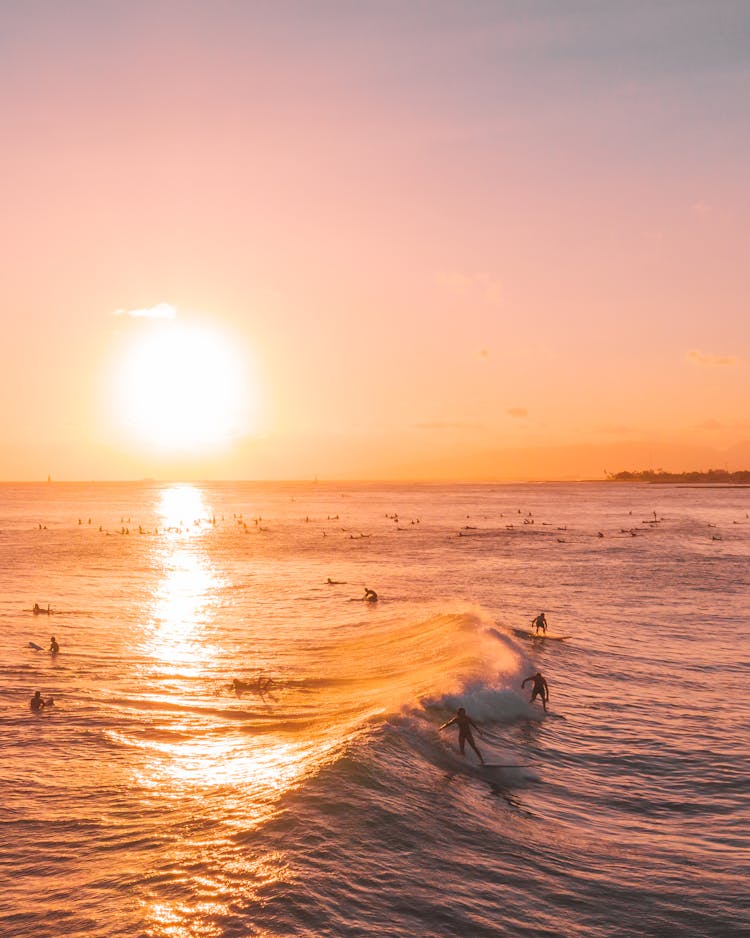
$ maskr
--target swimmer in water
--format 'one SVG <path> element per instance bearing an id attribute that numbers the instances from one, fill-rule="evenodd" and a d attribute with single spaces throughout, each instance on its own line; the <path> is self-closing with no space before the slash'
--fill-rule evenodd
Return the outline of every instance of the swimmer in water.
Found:
<path id="1" fill-rule="evenodd" d="M 549 689 L 546 681 L 542 675 L 538 670 L 535 674 L 524 679 L 521 684 L 522 689 L 528 682 L 533 682 L 530 702 L 532 702 L 539 696 L 542 702 L 544 711 L 547 712 L 547 703 L 549 700 Z"/>
<path id="2" fill-rule="evenodd" d="M 40 691 L 36 691 L 32 698 L 30 700 L 30 709 L 34 712 L 39 712 L 46 707 L 51 706 L 53 702 L 52 698 L 42 699 Z"/>
<path id="3" fill-rule="evenodd" d="M 538 634 L 540 630 L 545 634 L 547 630 L 547 624 L 546 617 L 544 612 L 540 612 L 540 614 L 533 619 L 532 622 L 537 634 Z"/>
<path id="4" fill-rule="evenodd" d="M 484 764 L 484 760 L 482 755 L 475 743 L 472 733 L 472 727 L 479 732 L 479 728 L 475 722 L 470 718 L 463 707 L 460 707 L 454 717 L 442 725 L 439 729 L 442 730 L 456 724 L 459 729 L 459 748 L 462 756 L 465 756 L 465 744 L 467 741 L 479 758 L 482 764 Z"/>
<path id="5" fill-rule="evenodd" d="M 50 643 L 49 652 L 54 655 L 58 653 L 60 648 L 59 644 L 56 640 L 55 636 L 53 635 Z"/>
<path id="6" fill-rule="evenodd" d="M 373 590 L 365 587 L 365 593 L 363 599 L 368 602 L 378 602 L 378 597 L 377 593 Z"/>

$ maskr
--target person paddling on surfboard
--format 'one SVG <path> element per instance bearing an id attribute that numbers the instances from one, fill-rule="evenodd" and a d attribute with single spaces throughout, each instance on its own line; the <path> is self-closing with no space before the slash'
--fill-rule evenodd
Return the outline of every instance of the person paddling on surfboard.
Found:
<path id="1" fill-rule="evenodd" d="M 539 612 L 541 613 L 532 620 L 532 624 L 538 634 L 540 630 L 545 634 L 547 630 L 547 624 L 546 617 L 544 612 Z"/>
<path id="2" fill-rule="evenodd" d="M 375 590 L 369 588 L 365 588 L 365 593 L 363 599 L 367 602 L 378 602 L 378 596 Z"/>
<path id="3" fill-rule="evenodd" d="M 442 730 L 455 724 L 459 727 L 459 748 L 462 756 L 465 756 L 465 743 L 468 742 L 484 765 L 484 758 L 476 745 L 471 731 L 472 727 L 479 732 L 479 728 L 475 722 L 467 715 L 464 708 L 460 707 L 457 711 L 455 717 L 442 725 L 439 729 Z"/>
<path id="4" fill-rule="evenodd" d="M 522 689 L 528 682 L 533 682 L 530 702 L 533 702 L 537 696 L 541 696 L 544 712 L 548 711 L 546 705 L 549 700 L 549 689 L 546 681 L 542 675 L 538 670 L 535 674 L 524 679 L 521 684 Z"/>

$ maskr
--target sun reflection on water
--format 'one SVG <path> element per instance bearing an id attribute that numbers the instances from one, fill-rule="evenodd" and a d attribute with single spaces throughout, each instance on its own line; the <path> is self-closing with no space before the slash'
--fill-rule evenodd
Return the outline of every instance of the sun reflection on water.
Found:
<path id="1" fill-rule="evenodd" d="M 168 897 L 162 889 L 147 890 L 143 901 L 151 935 L 181 937 L 218 934 L 215 922 L 228 914 L 238 895 L 250 903 L 259 888 L 286 876 L 283 859 L 264 868 L 260 857 L 249 857 L 242 839 L 278 814 L 281 799 L 338 757 L 348 733 L 312 728 L 306 721 L 304 732 L 284 722 L 284 716 L 264 698 L 250 696 L 240 701 L 230 691 L 227 672 L 233 659 L 222 644 L 221 594 L 226 582 L 212 555 L 213 518 L 199 487 L 183 484 L 164 488 L 160 500 L 161 536 L 154 545 L 155 582 L 144 621 L 141 650 L 146 661 L 141 677 L 148 690 L 140 696 L 142 723 L 120 740 L 141 753 L 133 762 L 133 778 L 145 803 L 160 816 L 172 818 L 181 834 L 164 840 L 158 863 L 164 868 L 180 872 Z M 220 821 L 222 844 L 204 833 L 203 823 Z M 289 713 L 299 705 L 284 700 Z"/>
<path id="2" fill-rule="evenodd" d="M 200 674 L 216 655 L 217 650 L 205 642 L 204 634 L 211 619 L 211 607 L 216 605 L 220 582 L 207 553 L 199 541 L 206 531 L 207 508 L 200 490 L 192 485 L 175 485 L 163 490 L 158 508 L 162 521 L 162 534 L 155 558 L 161 577 L 153 592 L 149 621 L 145 628 L 146 644 L 144 651 L 154 661 L 156 669 L 171 674 Z"/>

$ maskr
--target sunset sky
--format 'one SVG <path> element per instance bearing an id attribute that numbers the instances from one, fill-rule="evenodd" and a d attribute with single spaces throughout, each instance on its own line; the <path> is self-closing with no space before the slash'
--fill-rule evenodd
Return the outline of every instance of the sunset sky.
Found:
<path id="1" fill-rule="evenodd" d="M 45 2 L 6 0 L 0 7 L 0 99 L 2 103 L 2 211 L 0 480 L 177 478 L 420 479 L 592 478 L 625 468 L 750 468 L 750 5 L 744 0 L 569 0 L 486 2 L 188 2 Z"/>

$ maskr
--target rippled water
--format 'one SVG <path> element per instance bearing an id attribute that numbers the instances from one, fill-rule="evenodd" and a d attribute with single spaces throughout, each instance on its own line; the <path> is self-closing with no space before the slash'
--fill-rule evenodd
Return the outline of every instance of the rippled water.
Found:
<path id="1" fill-rule="evenodd" d="M 750 489 L 621 484 L 496 486 L 184 485 L 0 485 L 0 719 L 1 723 L 0 934 L 12 936 L 486 936 L 739 935 L 748 933 L 748 796 Z M 481 726 L 484 758 L 510 767 L 480 768 L 473 753 L 461 759 L 454 730 L 437 730 L 462 704 Z M 552 715 L 545 716 L 519 682 L 539 667 L 550 683 Z M 564 642 L 532 640 L 518 634 L 541 609 Z M 56 702 L 37 715 L 28 706 L 35 689 Z M 379 591 L 377 604 L 361 602 L 365 585 Z M 55 657 L 46 651 L 53 633 L 62 647 Z M 32 615 L 35 601 L 53 614 Z"/>

